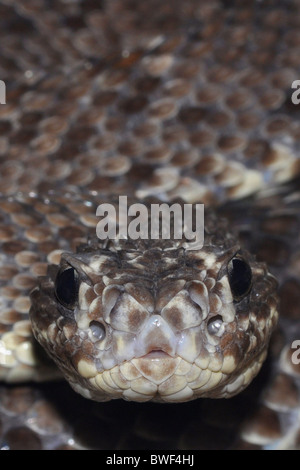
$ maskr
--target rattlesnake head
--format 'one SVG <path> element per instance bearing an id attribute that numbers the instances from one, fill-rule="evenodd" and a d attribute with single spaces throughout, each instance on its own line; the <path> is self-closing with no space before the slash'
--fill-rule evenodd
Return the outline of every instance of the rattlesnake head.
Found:
<path id="1" fill-rule="evenodd" d="M 30 314 L 35 337 L 57 364 L 73 388 L 86 397 L 99 401 L 121 398 L 137 401 L 183 402 L 200 397 L 231 397 L 245 388 L 257 374 L 265 358 L 270 337 L 277 320 L 276 280 L 267 270 L 265 264 L 257 262 L 246 250 L 242 249 L 236 236 L 231 233 L 225 221 L 208 212 L 205 216 L 205 231 L 204 246 L 197 250 L 186 250 L 181 240 L 111 240 L 105 245 L 95 242 L 80 248 L 76 254 L 63 254 L 59 267 L 52 267 L 31 295 L 32 303 Z"/>

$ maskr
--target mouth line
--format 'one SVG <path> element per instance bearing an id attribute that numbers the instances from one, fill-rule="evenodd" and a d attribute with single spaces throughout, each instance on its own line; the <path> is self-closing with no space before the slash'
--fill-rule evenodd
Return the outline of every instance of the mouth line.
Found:
<path id="1" fill-rule="evenodd" d="M 156 349 L 158 350 L 152 350 L 148 352 L 148 353 L 144 355 L 139 357 L 141 359 L 161 359 L 168 358 L 172 359 L 174 358 L 164 351 L 160 349 Z"/>

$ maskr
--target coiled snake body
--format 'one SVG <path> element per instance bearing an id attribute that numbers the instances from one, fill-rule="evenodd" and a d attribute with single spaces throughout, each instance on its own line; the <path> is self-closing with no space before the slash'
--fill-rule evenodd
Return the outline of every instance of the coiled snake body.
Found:
<path id="1" fill-rule="evenodd" d="M 297 1 L 230 2 L 178 1 L 30 1 L 21 3 L 1 1 L 1 35 L 0 78 L 6 83 L 6 103 L 0 106 L 0 245 L 0 323 L 1 427 L 3 448 L 117 448 L 121 449 L 154 448 L 200 449 L 207 448 L 297 448 L 299 444 L 299 367 L 293 344 L 300 339 L 299 298 L 299 108 L 292 101 L 292 83 L 299 78 L 299 7 Z M 156 201 L 206 204 L 204 248 L 188 251 L 179 240 L 112 240 L 103 244 L 95 235 L 97 205 L 104 202 L 117 205 L 117 195 L 128 195 L 130 202 L 143 201 L 147 207 Z M 84 399 L 72 391 L 38 343 L 42 344 L 70 384 Z"/>

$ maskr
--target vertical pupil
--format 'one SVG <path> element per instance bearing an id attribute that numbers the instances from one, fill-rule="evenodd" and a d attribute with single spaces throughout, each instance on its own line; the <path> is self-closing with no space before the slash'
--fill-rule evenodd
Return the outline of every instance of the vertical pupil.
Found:
<path id="1" fill-rule="evenodd" d="M 68 307 L 72 306 L 77 300 L 77 277 L 76 272 L 74 268 L 68 268 L 59 272 L 57 276 L 55 286 L 55 290 L 56 296 L 60 302 L 64 305 Z"/>
<path id="2" fill-rule="evenodd" d="M 231 289 L 233 295 L 236 300 L 247 294 L 251 286 L 252 274 L 250 266 L 243 260 L 238 258 L 231 259 L 229 266 L 229 280 Z"/>

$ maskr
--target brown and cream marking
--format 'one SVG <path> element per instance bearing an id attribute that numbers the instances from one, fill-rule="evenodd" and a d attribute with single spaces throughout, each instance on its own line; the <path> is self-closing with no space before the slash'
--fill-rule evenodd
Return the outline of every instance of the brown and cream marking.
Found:
<path id="1" fill-rule="evenodd" d="M 238 240 L 228 232 L 221 234 L 226 225 L 208 212 L 206 216 L 205 247 L 197 251 L 184 249 L 180 240 L 110 240 L 105 247 L 98 245 L 79 249 L 77 255 L 63 254 L 59 268 L 49 270 L 49 276 L 45 277 L 31 295 L 32 303 L 30 314 L 35 336 L 58 365 L 73 388 L 86 397 L 101 401 L 117 398 L 139 401 L 186 401 L 200 397 L 230 397 L 244 389 L 257 374 L 266 355 L 268 342 L 277 321 L 276 281 L 267 271 L 266 267 L 240 248 Z"/>

